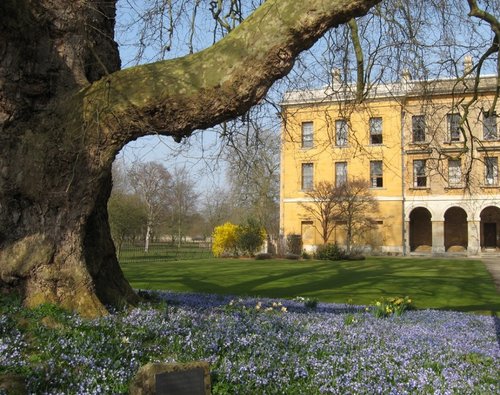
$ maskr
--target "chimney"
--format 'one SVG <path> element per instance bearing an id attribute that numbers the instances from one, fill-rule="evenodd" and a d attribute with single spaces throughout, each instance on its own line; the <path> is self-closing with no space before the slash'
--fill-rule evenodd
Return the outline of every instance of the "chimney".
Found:
<path id="1" fill-rule="evenodd" d="M 339 68 L 333 68 L 331 73 L 332 77 L 332 86 L 334 89 L 340 87 L 342 84 L 341 77 L 341 73 Z"/>
<path id="2" fill-rule="evenodd" d="M 467 75 L 471 74 L 473 67 L 472 56 L 470 55 L 466 55 L 464 58 L 463 64 L 464 68 L 464 76 L 469 76 Z"/>
<path id="3" fill-rule="evenodd" d="M 401 78 L 400 83 L 401 81 L 401 87 L 404 91 L 408 91 L 410 87 L 410 82 L 412 78 L 412 77 L 408 69 L 403 69 L 402 73 L 401 74 Z"/>
<path id="4" fill-rule="evenodd" d="M 401 81 L 402 83 L 406 83 L 410 82 L 411 78 L 412 78 L 410 73 L 408 69 L 404 69 L 402 72 L 401 77 Z"/>

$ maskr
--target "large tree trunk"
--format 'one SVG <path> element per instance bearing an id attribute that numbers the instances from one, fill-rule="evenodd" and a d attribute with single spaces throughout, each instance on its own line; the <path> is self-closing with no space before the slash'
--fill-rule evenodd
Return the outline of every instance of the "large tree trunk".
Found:
<path id="1" fill-rule="evenodd" d="M 71 1 L 45 2 L 4 0 L 0 8 L 1 21 L 0 30 L 0 123 L 1 127 L 0 142 L 0 279 L 2 284 L 22 289 L 26 305 L 33 306 L 43 302 L 53 302 L 90 316 L 105 313 L 105 305 L 122 305 L 136 302 L 137 298 L 124 277 L 118 264 L 107 221 L 107 202 L 111 188 L 111 165 L 116 147 L 99 146 L 90 124 L 84 121 L 81 103 L 74 99 L 74 93 L 105 75 L 119 69 L 120 64 L 116 44 L 112 41 L 114 26 L 114 6 L 106 7 L 102 1 L 94 5 Z"/>
<path id="2" fill-rule="evenodd" d="M 271 84 L 290 70 L 298 53 L 309 47 L 328 29 L 366 11 L 380 0 L 269 0 L 228 37 L 207 50 L 185 58 L 119 71 L 120 64 L 116 44 L 113 39 L 115 7 L 113 1 L 85 0 L 1 0 L 0 5 L 0 286 L 21 289 L 28 307 L 50 301 L 89 316 L 106 313 L 105 305 L 121 306 L 137 302 L 137 298 L 121 272 L 110 235 L 106 207 L 111 188 L 111 165 L 116 154 L 126 143 L 142 135 L 158 133 L 179 138 L 198 128 L 205 128 L 243 113 L 264 95 Z"/>

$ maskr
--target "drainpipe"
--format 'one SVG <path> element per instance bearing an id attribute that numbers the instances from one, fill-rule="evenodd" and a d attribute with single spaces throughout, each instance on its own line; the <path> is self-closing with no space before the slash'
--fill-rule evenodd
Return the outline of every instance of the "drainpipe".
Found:
<path id="1" fill-rule="evenodd" d="M 407 256 L 407 250 L 406 245 L 407 247 L 406 238 L 407 232 L 406 232 L 405 209 L 405 186 L 406 182 L 405 177 L 405 125 L 406 113 L 404 110 L 404 106 L 407 100 L 403 99 L 401 114 L 401 163 L 402 197 L 402 232 L 403 252 L 403 256 Z"/>

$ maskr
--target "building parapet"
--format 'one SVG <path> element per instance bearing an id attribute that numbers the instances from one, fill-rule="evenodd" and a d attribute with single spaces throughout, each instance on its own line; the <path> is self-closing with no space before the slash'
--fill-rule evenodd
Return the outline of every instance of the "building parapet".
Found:
<path id="1" fill-rule="evenodd" d="M 471 94 L 475 89 L 475 77 L 462 78 L 427 80 L 408 80 L 404 78 L 399 82 L 374 84 L 368 89 L 367 100 L 382 99 L 401 99 L 409 97 L 419 97 L 458 94 Z M 287 91 L 284 95 L 281 105 L 286 106 L 309 104 L 315 104 L 345 102 L 354 101 L 356 97 L 356 84 L 352 83 L 342 84 L 334 81 L 334 85 L 318 89 L 310 89 Z M 498 84 L 498 79 L 496 75 L 481 76 L 477 88 L 477 93 L 488 92 L 495 92 Z"/>

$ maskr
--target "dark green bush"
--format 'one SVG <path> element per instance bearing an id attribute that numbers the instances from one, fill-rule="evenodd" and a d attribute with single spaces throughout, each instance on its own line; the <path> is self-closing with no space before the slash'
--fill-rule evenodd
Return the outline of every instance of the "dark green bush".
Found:
<path id="1" fill-rule="evenodd" d="M 298 254 L 295 254 L 289 253 L 285 255 L 285 258 L 291 260 L 298 260 L 302 257 Z"/>
<path id="2" fill-rule="evenodd" d="M 348 258 L 348 257 L 344 250 L 340 248 L 335 244 L 330 244 L 325 244 L 317 247 L 314 257 L 319 260 L 333 260 L 331 261 L 339 260 L 343 260 Z"/>
<path id="3" fill-rule="evenodd" d="M 255 255 L 255 259 L 258 260 L 267 260 L 272 258 L 272 255 L 269 253 L 259 253 Z"/>
<path id="4" fill-rule="evenodd" d="M 287 235 L 287 252 L 291 254 L 300 255 L 301 255 L 303 247 L 302 242 L 302 236 L 298 234 L 291 234 Z"/>
<path id="5" fill-rule="evenodd" d="M 307 299 L 304 303 L 305 307 L 313 310 L 317 308 L 319 301 L 317 298 L 313 298 L 311 299 Z"/>
<path id="6" fill-rule="evenodd" d="M 253 256 L 257 250 L 263 243 L 266 237 L 266 234 L 264 229 L 256 219 L 248 218 L 246 222 L 238 227 L 236 230 L 236 243 L 238 248 L 243 254 L 247 254 Z"/>
<path id="7" fill-rule="evenodd" d="M 351 261 L 358 261 L 367 259 L 365 257 L 365 256 L 358 254 L 352 254 L 348 256 L 347 259 Z"/>

